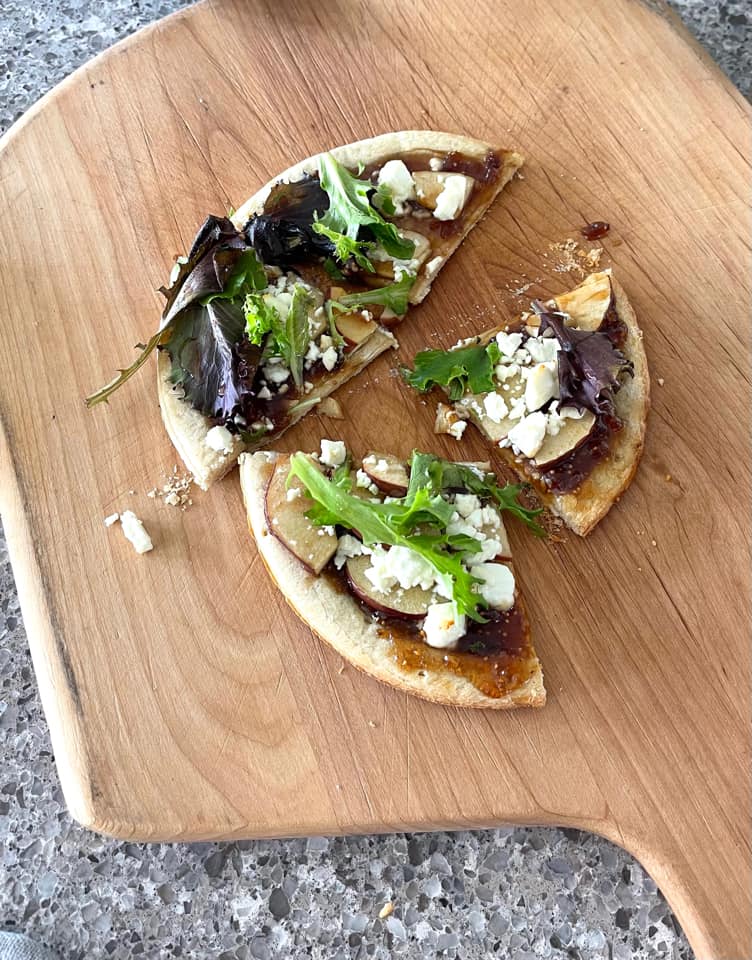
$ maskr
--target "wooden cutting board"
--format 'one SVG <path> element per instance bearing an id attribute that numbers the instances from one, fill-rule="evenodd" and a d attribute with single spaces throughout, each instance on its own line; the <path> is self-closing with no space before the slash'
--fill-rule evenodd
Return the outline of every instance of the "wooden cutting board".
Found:
<path id="1" fill-rule="evenodd" d="M 2 142 L 0 259 L 2 512 L 61 779 L 72 815 L 98 832 L 139 839 L 230 838 L 487 826 L 504 822 L 569 825 L 601 833 L 634 853 L 663 888 L 701 959 L 751 957 L 749 814 L 749 219 L 749 107 L 666 14 L 631 0 L 553 2 L 302 0 L 215 0 L 181 12 L 100 56 L 41 101 Z M 107 406 L 88 412 L 82 402 L 156 328 L 160 284 L 206 214 L 237 204 L 288 163 L 329 146 L 387 130 L 418 127 L 456 130 L 524 151 L 528 164 L 441 276 L 430 298 L 400 331 L 404 359 L 425 343 L 447 345 L 523 302 L 513 292 L 531 281 L 525 297 L 561 291 L 576 282 L 550 248 L 596 217 L 613 223 L 603 246 L 641 317 L 655 386 L 646 453 L 633 487 L 590 539 L 543 544 L 509 524 L 550 694 L 546 710 L 502 715 L 444 709 L 399 694 L 350 669 L 302 628 L 271 585 L 247 532 L 235 473 L 183 512 L 144 496 L 177 461 L 159 421 L 153 370 L 142 373 Z M 314 448 L 322 435 L 343 436 L 357 453 L 374 445 L 407 454 L 413 446 L 480 459 L 484 446 L 474 437 L 462 446 L 431 434 L 433 403 L 417 403 L 394 374 L 391 354 L 340 393 L 347 423 L 311 416 L 284 439 L 283 449 Z M 103 516 L 131 506 L 155 537 L 154 552 L 141 558 Z"/>

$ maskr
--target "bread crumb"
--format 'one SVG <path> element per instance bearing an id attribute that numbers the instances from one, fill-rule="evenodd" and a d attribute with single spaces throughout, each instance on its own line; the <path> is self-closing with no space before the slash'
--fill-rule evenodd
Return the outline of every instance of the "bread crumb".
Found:
<path id="1" fill-rule="evenodd" d="M 340 420 L 344 420 L 345 416 L 339 403 L 334 397 L 326 397 L 320 401 L 317 407 L 317 413 L 328 417 L 332 419 Z"/>
<path id="2" fill-rule="evenodd" d="M 374 722 L 375 721 L 370 720 L 368 722 L 369 727 L 374 728 L 378 725 Z"/>
<path id="3" fill-rule="evenodd" d="M 662 387 L 663 386 L 665 382 L 664 378 L 660 377 L 658 377 L 657 380 L 658 385 Z"/>
<path id="4" fill-rule="evenodd" d="M 652 540 L 651 541 L 651 545 L 654 547 L 658 546 L 657 545 L 657 541 L 654 539 Z"/>
<path id="5" fill-rule="evenodd" d="M 338 670 L 338 674 L 340 674 L 344 673 L 345 669 L 345 665 L 343 664 L 341 664 Z"/>
<path id="6" fill-rule="evenodd" d="M 670 482 L 674 479 L 673 478 L 671 474 L 666 474 L 665 476 L 665 480 L 666 482 Z"/>
<path id="7" fill-rule="evenodd" d="M 162 499 L 165 504 L 184 510 L 193 503 L 190 493 L 193 482 L 192 474 L 179 474 L 177 465 L 175 465 L 171 474 L 163 476 L 164 482 L 161 488 L 155 487 L 147 493 L 147 497 Z"/>
<path id="8" fill-rule="evenodd" d="M 391 901 L 387 901 L 381 909 L 378 915 L 379 919 L 385 919 L 391 915 L 394 911 L 394 905 Z"/>

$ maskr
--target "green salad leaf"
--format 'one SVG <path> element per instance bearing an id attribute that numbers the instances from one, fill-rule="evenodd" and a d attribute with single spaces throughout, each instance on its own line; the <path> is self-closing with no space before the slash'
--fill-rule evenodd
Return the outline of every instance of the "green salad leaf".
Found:
<path id="1" fill-rule="evenodd" d="M 312 230 L 324 236 L 333 244 L 336 258 L 344 263 L 352 256 L 361 268 L 373 271 L 373 266 L 366 256 L 374 242 L 379 242 L 388 255 L 396 259 L 411 259 L 415 249 L 414 243 L 401 237 L 395 225 L 385 220 L 369 199 L 376 189 L 370 181 L 358 179 L 329 154 L 321 154 L 319 165 L 320 183 L 329 198 L 329 207 L 323 215 L 315 220 Z M 383 191 L 378 195 L 384 210 L 394 209 L 391 199 Z M 361 227 L 368 231 L 368 239 L 359 238 Z"/>
<path id="2" fill-rule="evenodd" d="M 495 389 L 493 374 L 494 367 L 500 358 L 500 352 L 495 340 L 491 340 L 488 345 L 476 344 L 445 350 L 434 349 L 422 351 L 416 355 L 413 370 L 403 366 L 402 373 L 406 382 L 420 392 L 425 392 L 436 386 L 446 387 L 450 400 L 458 400 L 468 391 L 473 394 L 489 393 Z"/>
<path id="3" fill-rule="evenodd" d="M 414 470 L 420 478 L 415 482 L 423 488 L 434 490 L 449 491 L 454 490 L 473 493 L 483 499 L 493 500 L 500 510 L 509 512 L 523 522 L 536 536 L 546 536 L 545 530 L 536 522 L 535 517 L 542 513 L 542 508 L 530 509 L 523 506 L 518 500 L 519 494 L 526 488 L 521 484 L 511 484 L 499 485 L 494 474 L 490 472 L 483 472 L 482 477 L 478 470 L 464 464 L 443 460 L 430 454 L 415 453 L 411 462 L 411 484 Z"/>
<path id="4" fill-rule="evenodd" d="M 244 306 L 247 336 L 252 344 L 260 345 L 264 344 L 264 352 L 266 356 L 274 355 L 281 356 L 291 372 L 295 384 L 301 387 L 303 380 L 304 360 L 310 341 L 309 314 L 313 306 L 313 299 L 308 289 L 302 284 L 294 284 L 292 299 L 286 318 L 283 320 L 275 306 L 262 294 L 250 293 L 246 295 Z"/>
<path id="5" fill-rule="evenodd" d="M 200 299 L 201 305 L 207 305 L 217 299 L 233 300 L 238 299 L 250 292 L 264 289 L 268 282 L 263 266 L 257 257 L 254 250 L 250 248 L 241 253 L 232 271 L 225 282 L 223 289 L 208 294 Z"/>
<path id="6" fill-rule="evenodd" d="M 387 502 L 371 502 L 350 494 L 349 468 L 339 468 L 329 480 L 307 454 L 297 453 L 291 457 L 290 475 L 300 479 L 315 503 L 307 515 L 316 525 L 338 525 L 354 530 L 367 546 L 378 544 L 408 547 L 421 555 L 432 565 L 448 595 L 452 597 L 459 611 L 478 621 L 484 620 L 480 611 L 486 604 L 474 588 L 475 579 L 463 563 L 469 554 L 479 551 L 479 541 L 465 535 L 447 534 L 447 528 L 455 514 L 455 507 L 445 499 L 444 494 L 458 490 L 469 490 L 498 504 L 500 508 L 514 513 L 538 534 L 543 532 L 532 518 L 540 511 L 528 511 L 516 501 L 520 486 L 500 487 L 491 473 L 481 477 L 470 467 L 445 461 L 432 455 L 414 451 L 410 463 L 410 479 L 406 496 Z"/>
<path id="7" fill-rule="evenodd" d="M 332 301 L 332 306 L 336 309 L 342 309 L 348 312 L 372 305 L 382 305 L 390 309 L 398 316 L 403 316 L 407 311 L 409 294 L 415 282 L 416 276 L 405 272 L 399 281 L 377 288 L 358 293 L 348 294 L 336 301 Z"/>

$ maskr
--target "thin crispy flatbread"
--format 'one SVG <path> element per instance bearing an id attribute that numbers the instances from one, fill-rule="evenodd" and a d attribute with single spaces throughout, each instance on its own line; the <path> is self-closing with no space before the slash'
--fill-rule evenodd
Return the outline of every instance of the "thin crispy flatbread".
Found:
<path id="1" fill-rule="evenodd" d="M 350 353 L 342 366 L 323 379 L 306 399 L 310 404 L 293 417 L 282 430 L 266 435 L 254 445 L 247 445 L 236 436 L 227 452 L 214 450 L 206 445 L 205 439 L 212 422 L 182 399 L 182 393 L 169 382 L 170 361 L 163 351 L 158 360 L 158 396 L 166 430 L 183 461 L 201 488 L 205 489 L 232 469 L 241 453 L 267 446 L 303 416 L 317 401 L 326 397 L 359 373 L 382 352 L 397 345 L 395 339 L 387 330 L 380 328 L 356 350 Z M 485 142 L 453 134 L 429 131 L 402 131 L 382 135 L 333 148 L 330 152 L 339 162 L 350 168 L 379 164 L 402 155 L 418 153 L 439 157 L 455 151 L 470 159 L 482 161 L 493 147 Z M 441 260 L 428 271 L 422 266 L 410 295 L 410 303 L 419 303 L 425 298 L 435 278 L 450 257 L 524 161 L 520 155 L 511 151 L 498 151 L 502 163 L 498 177 L 482 202 L 474 205 L 471 198 L 468 202 L 462 228 L 446 243 Z M 272 188 L 280 182 L 295 182 L 305 175 L 318 172 L 318 153 L 290 167 L 259 190 L 234 213 L 231 221 L 240 229 L 251 216 L 261 211 Z"/>
<path id="2" fill-rule="evenodd" d="M 261 556 L 273 580 L 290 606 L 312 631 L 356 667 L 373 677 L 403 691 L 437 703 L 454 706 L 496 709 L 545 705 L 545 692 L 541 667 L 536 656 L 530 674 L 523 684 L 501 697 L 488 696 L 466 679 L 447 670 L 406 672 L 395 660 L 391 642 L 350 594 L 335 587 L 327 578 L 313 574 L 269 531 L 265 511 L 265 494 L 278 456 L 272 452 L 258 452 L 240 457 L 240 479 L 250 528 Z"/>
<path id="3" fill-rule="evenodd" d="M 621 430 L 612 435 L 608 456 L 597 464 L 579 489 L 571 493 L 555 494 L 536 488 L 539 499 L 576 534 L 584 537 L 597 525 L 630 484 L 641 458 L 650 402 L 650 383 L 642 332 L 624 290 L 609 269 L 591 275 L 576 288 L 555 298 L 557 308 L 570 314 L 575 326 L 585 329 L 595 329 L 611 297 L 618 317 L 627 327 L 626 343 L 620 349 L 633 364 L 634 376 L 625 378 L 622 388 L 615 394 L 615 412 L 624 425 Z M 524 480 L 529 479 L 514 453 L 508 448 L 497 449 L 497 454 Z M 471 412 L 470 419 L 486 438 L 496 445 L 484 426 L 481 418 Z M 497 333 L 498 327 L 480 334 L 481 341 L 488 342 Z"/>

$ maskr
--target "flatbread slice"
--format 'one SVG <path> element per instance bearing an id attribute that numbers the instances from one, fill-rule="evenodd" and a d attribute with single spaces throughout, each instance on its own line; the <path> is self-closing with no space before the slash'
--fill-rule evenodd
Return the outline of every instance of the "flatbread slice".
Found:
<path id="1" fill-rule="evenodd" d="M 466 618 L 466 634 L 442 648 L 446 635 L 429 626 L 423 617 L 435 602 L 437 614 L 453 605 L 408 581 L 380 583 L 385 567 L 399 575 L 404 559 L 384 561 L 382 548 L 372 546 L 372 555 L 360 555 L 359 539 L 344 527 L 317 527 L 305 516 L 314 503 L 299 478 L 290 478 L 291 457 L 273 452 L 258 452 L 240 457 L 240 479 L 250 528 L 260 554 L 275 584 L 298 617 L 318 636 L 361 671 L 400 690 L 444 705 L 496 709 L 545 705 L 545 691 L 540 663 L 533 647 L 522 596 L 512 574 L 509 544 L 499 515 L 493 530 L 494 543 L 487 555 L 500 551 L 490 561 L 475 567 L 476 571 L 503 567 L 503 574 L 512 585 L 513 595 L 492 598 L 506 610 L 483 610 L 488 622 L 481 627 Z M 400 464 L 387 455 L 375 454 L 365 458 L 361 467 L 352 466 L 353 490 L 367 501 L 384 497 L 386 489 L 401 495 L 399 475 Z M 315 466 L 326 475 L 334 473 L 327 460 L 322 449 L 321 463 Z M 378 592 L 365 571 L 369 569 L 385 592 Z M 487 476 L 484 465 L 475 465 L 476 476 Z M 473 504 L 466 499 L 462 507 L 465 515 Z M 464 524 L 475 522 L 471 511 Z M 394 545 L 387 552 L 396 558 Z M 414 575 L 409 557 L 407 569 Z M 383 486 L 370 482 L 372 477 Z"/>
<path id="2" fill-rule="evenodd" d="M 403 319 L 410 305 L 422 302 L 442 267 L 523 162 L 519 155 L 467 137 L 432 131 L 402 131 L 344 145 L 297 163 L 260 189 L 229 218 L 208 217 L 189 252 L 175 267 L 159 332 L 147 344 L 137 362 L 86 401 L 89 405 L 104 400 L 158 348 L 158 394 L 164 423 L 171 440 L 199 486 L 204 489 L 234 466 L 240 453 L 269 445 L 313 407 L 397 342 L 389 330 Z"/>
<path id="3" fill-rule="evenodd" d="M 462 437 L 465 420 L 473 423 L 495 447 L 503 461 L 534 488 L 541 502 L 576 534 L 586 536 L 626 490 L 634 475 L 642 453 L 650 399 L 649 376 L 642 334 L 626 294 L 609 269 L 588 276 L 579 286 L 502 326 L 483 333 L 469 345 L 471 351 L 499 344 L 492 380 L 484 391 L 473 390 L 469 383 L 449 414 L 443 405 L 436 429 Z M 408 380 L 420 389 L 432 385 L 428 368 L 435 350 L 416 356 L 416 371 L 407 373 Z M 595 364 L 602 366 L 600 382 L 580 376 L 583 369 L 590 368 L 594 350 Z M 564 348 L 550 325 L 541 338 L 541 315 L 549 316 L 562 334 Z M 467 342 L 446 352 L 446 356 L 459 358 Z M 562 395 L 562 357 L 567 366 L 564 377 L 570 396 Z M 589 351 L 583 368 L 578 359 L 584 350 Z M 586 334 L 596 335 L 592 343 Z"/>

